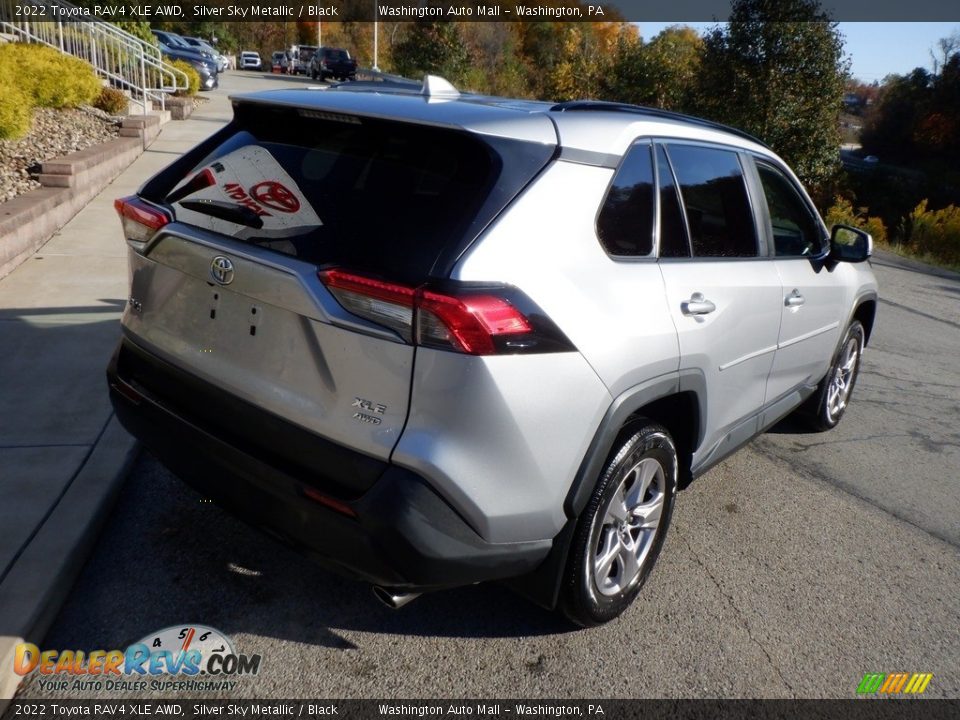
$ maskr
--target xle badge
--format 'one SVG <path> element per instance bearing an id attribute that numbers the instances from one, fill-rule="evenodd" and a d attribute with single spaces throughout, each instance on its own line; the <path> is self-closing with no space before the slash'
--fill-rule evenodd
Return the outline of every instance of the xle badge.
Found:
<path id="1" fill-rule="evenodd" d="M 383 415 L 387 409 L 385 405 L 374 403 L 366 399 L 355 397 L 351 407 L 357 409 L 354 413 L 352 417 L 356 420 L 363 423 L 377 425 L 381 424 L 382 419 L 376 415 Z"/>

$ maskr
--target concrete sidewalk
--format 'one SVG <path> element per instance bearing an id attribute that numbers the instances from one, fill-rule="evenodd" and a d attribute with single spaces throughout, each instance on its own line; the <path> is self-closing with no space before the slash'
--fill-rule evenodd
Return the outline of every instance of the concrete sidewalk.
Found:
<path id="1" fill-rule="evenodd" d="M 46 629 L 66 599 L 137 453 L 137 445 L 115 420 L 107 393 L 105 369 L 120 334 L 119 319 L 126 302 L 128 283 L 126 249 L 112 200 L 133 193 L 148 178 L 226 123 L 232 114 L 225 88 L 206 95 L 209 100 L 186 121 L 167 123 L 149 148 L 35 254 L 0 282 L 0 709 L 16 690 L 19 678 L 11 671 L 15 645 L 25 640 L 41 645 Z"/>

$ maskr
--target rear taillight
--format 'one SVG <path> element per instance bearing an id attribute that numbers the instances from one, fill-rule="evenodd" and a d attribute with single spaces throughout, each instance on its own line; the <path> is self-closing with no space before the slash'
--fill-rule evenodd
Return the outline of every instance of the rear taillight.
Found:
<path id="1" fill-rule="evenodd" d="M 171 221 L 170 216 L 164 211 L 142 200 L 135 195 L 114 200 L 114 206 L 120 217 L 125 238 L 130 246 L 138 252 L 142 252 L 155 233 Z"/>
<path id="2" fill-rule="evenodd" d="M 408 287 L 348 273 L 337 270 L 328 270 L 320 273 L 320 279 L 333 294 L 344 308 L 350 312 L 378 324 L 388 327 L 398 333 L 405 341 L 411 342 L 413 334 L 414 298 L 415 290 Z"/>
<path id="3" fill-rule="evenodd" d="M 351 313 L 394 330 L 407 342 L 474 355 L 486 355 L 531 352 L 553 352 L 573 349 L 566 336 L 518 290 L 506 287 L 475 289 L 459 287 L 441 292 L 427 287 L 413 287 L 379 280 L 334 269 L 319 272 L 319 277 L 343 307 Z M 528 306 L 532 312 L 524 313 L 520 305 Z"/>
<path id="4" fill-rule="evenodd" d="M 417 298 L 417 334 L 418 344 L 441 347 L 478 355 L 498 354 L 494 338 L 529 333 L 533 330 L 525 316 L 501 297 L 487 294 L 468 295 L 459 297 L 424 290 Z"/>

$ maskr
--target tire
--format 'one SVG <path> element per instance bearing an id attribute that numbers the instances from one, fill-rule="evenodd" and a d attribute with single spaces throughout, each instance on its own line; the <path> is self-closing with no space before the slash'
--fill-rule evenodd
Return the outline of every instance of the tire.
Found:
<path id="1" fill-rule="evenodd" d="M 805 404 L 803 414 L 813 430 L 822 432 L 832 429 L 839 423 L 849 403 L 858 375 L 865 339 L 864 328 L 859 321 L 854 320 L 847 329 L 837 354 L 828 372 L 819 385 L 817 390 Z"/>
<path id="2" fill-rule="evenodd" d="M 559 608 L 572 622 L 585 627 L 597 626 L 616 618 L 628 608 L 641 589 L 657 559 L 670 523 L 676 494 L 678 459 L 673 439 L 664 427 L 645 419 L 629 422 L 620 433 L 587 506 L 578 520 L 567 563 Z M 638 513 L 639 508 L 645 508 L 647 513 Z"/>

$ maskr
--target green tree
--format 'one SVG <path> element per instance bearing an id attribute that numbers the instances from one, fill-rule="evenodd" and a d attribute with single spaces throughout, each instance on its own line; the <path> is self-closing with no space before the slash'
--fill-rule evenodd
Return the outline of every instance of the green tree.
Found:
<path id="1" fill-rule="evenodd" d="M 602 92 L 605 99 L 659 107 L 679 111 L 688 111 L 692 109 L 700 71 L 703 46 L 703 39 L 690 26 L 670 26 L 646 44 L 636 41 L 628 35 L 619 37 L 610 71 L 602 81 Z"/>
<path id="2" fill-rule="evenodd" d="M 823 191 L 839 169 L 840 134 L 838 121 L 849 64 L 843 53 L 843 39 L 837 27 L 821 9 L 816 0 L 735 0 L 728 25 L 715 28 L 706 35 L 697 102 L 699 111 L 707 117 L 744 129 L 767 143 L 787 161 L 815 194 Z"/>
<path id="3" fill-rule="evenodd" d="M 480 93 L 513 97 L 526 97 L 530 95 L 526 71 L 519 48 L 520 38 L 519 28 L 521 24 L 512 22 L 468 22 L 461 25 L 462 36 L 471 58 L 470 67 L 464 78 L 463 89 Z"/>
<path id="4" fill-rule="evenodd" d="M 392 58 L 394 68 L 399 74 L 416 79 L 426 73 L 440 75 L 454 83 L 460 81 L 470 63 L 468 53 L 456 22 L 413 22 L 408 28 L 406 35 L 393 47 Z"/>

